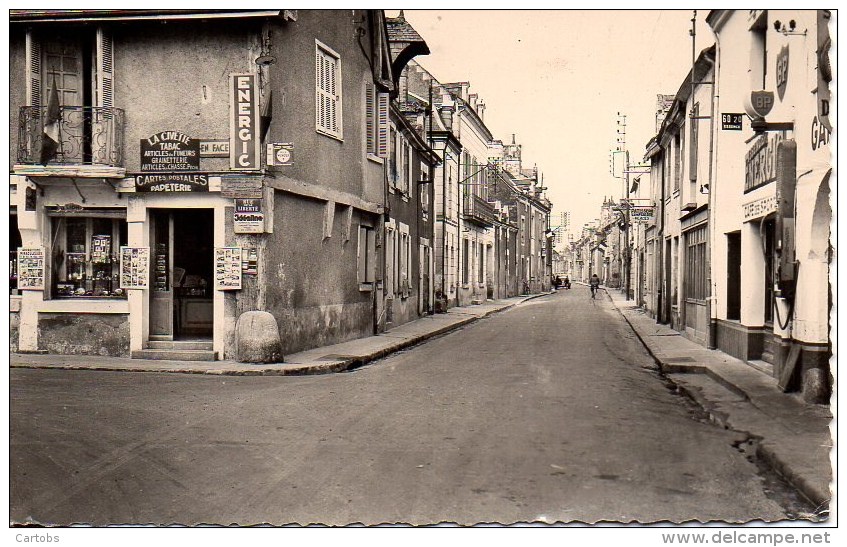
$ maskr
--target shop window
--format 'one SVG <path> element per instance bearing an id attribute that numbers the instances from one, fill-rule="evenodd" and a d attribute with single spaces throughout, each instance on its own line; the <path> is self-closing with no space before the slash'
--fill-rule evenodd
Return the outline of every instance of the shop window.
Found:
<path id="1" fill-rule="evenodd" d="M 15 295 L 19 294 L 18 285 L 18 248 L 22 246 L 22 240 L 18 225 L 18 218 L 16 214 L 11 214 L 9 230 L 10 234 L 10 253 L 9 282 L 10 294 Z"/>
<path id="2" fill-rule="evenodd" d="M 108 217 L 57 216 L 52 218 L 51 231 L 53 238 L 50 251 L 52 267 L 51 297 L 56 298 L 126 298 L 126 293 L 119 285 L 119 265 L 118 254 L 121 246 L 127 244 L 127 225 L 125 219 Z"/>

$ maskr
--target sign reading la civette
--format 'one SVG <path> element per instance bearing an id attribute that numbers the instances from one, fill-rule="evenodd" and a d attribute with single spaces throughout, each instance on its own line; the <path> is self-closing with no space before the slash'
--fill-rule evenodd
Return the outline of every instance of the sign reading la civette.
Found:
<path id="1" fill-rule="evenodd" d="M 230 169 L 242 171 L 257 170 L 261 169 L 259 133 L 259 114 L 257 92 L 256 75 L 249 74 L 230 74 Z"/>

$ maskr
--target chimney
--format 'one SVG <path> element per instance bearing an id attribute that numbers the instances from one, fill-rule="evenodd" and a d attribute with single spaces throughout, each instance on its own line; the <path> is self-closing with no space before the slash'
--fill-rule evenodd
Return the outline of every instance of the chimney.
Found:
<path id="1" fill-rule="evenodd" d="M 480 99 L 477 104 L 477 111 L 480 118 L 484 123 L 484 113 L 486 105 L 485 105 L 484 101 Z"/>
<path id="2" fill-rule="evenodd" d="M 469 86 L 470 86 L 469 82 L 461 82 L 460 84 L 461 94 L 462 95 L 460 95 L 463 100 L 468 101 L 469 99 L 468 94 Z"/>
<path id="3" fill-rule="evenodd" d="M 439 114 L 444 126 L 447 131 L 452 131 L 453 116 L 454 108 L 452 101 L 448 103 L 446 102 L 439 107 Z"/>
<path id="4" fill-rule="evenodd" d="M 398 92 L 398 101 L 400 104 L 401 109 L 406 109 L 408 101 L 408 69 L 404 69 L 399 79 L 398 84 L 399 89 Z"/>

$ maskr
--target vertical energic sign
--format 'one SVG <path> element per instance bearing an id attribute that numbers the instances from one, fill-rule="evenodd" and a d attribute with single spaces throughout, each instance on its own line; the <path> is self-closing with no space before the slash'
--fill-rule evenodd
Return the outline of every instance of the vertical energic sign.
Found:
<path id="1" fill-rule="evenodd" d="M 230 74 L 230 110 L 231 114 L 230 125 L 230 168 L 238 171 L 257 170 L 261 169 L 260 154 L 260 145 L 258 132 L 259 122 L 258 102 L 256 92 L 256 78 L 254 74 Z"/>

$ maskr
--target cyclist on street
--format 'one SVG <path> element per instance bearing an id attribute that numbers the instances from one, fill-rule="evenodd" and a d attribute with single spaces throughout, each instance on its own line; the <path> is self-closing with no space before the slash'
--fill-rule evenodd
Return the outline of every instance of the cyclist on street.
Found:
<path id="1" fill-rule="evenodd" d="M 596 273 L 591 276 L 589 283 L 591 292 L 592 299 L 596 297 L 596 291 L 597 291 L 600 285 L 600 280 Z"/>

